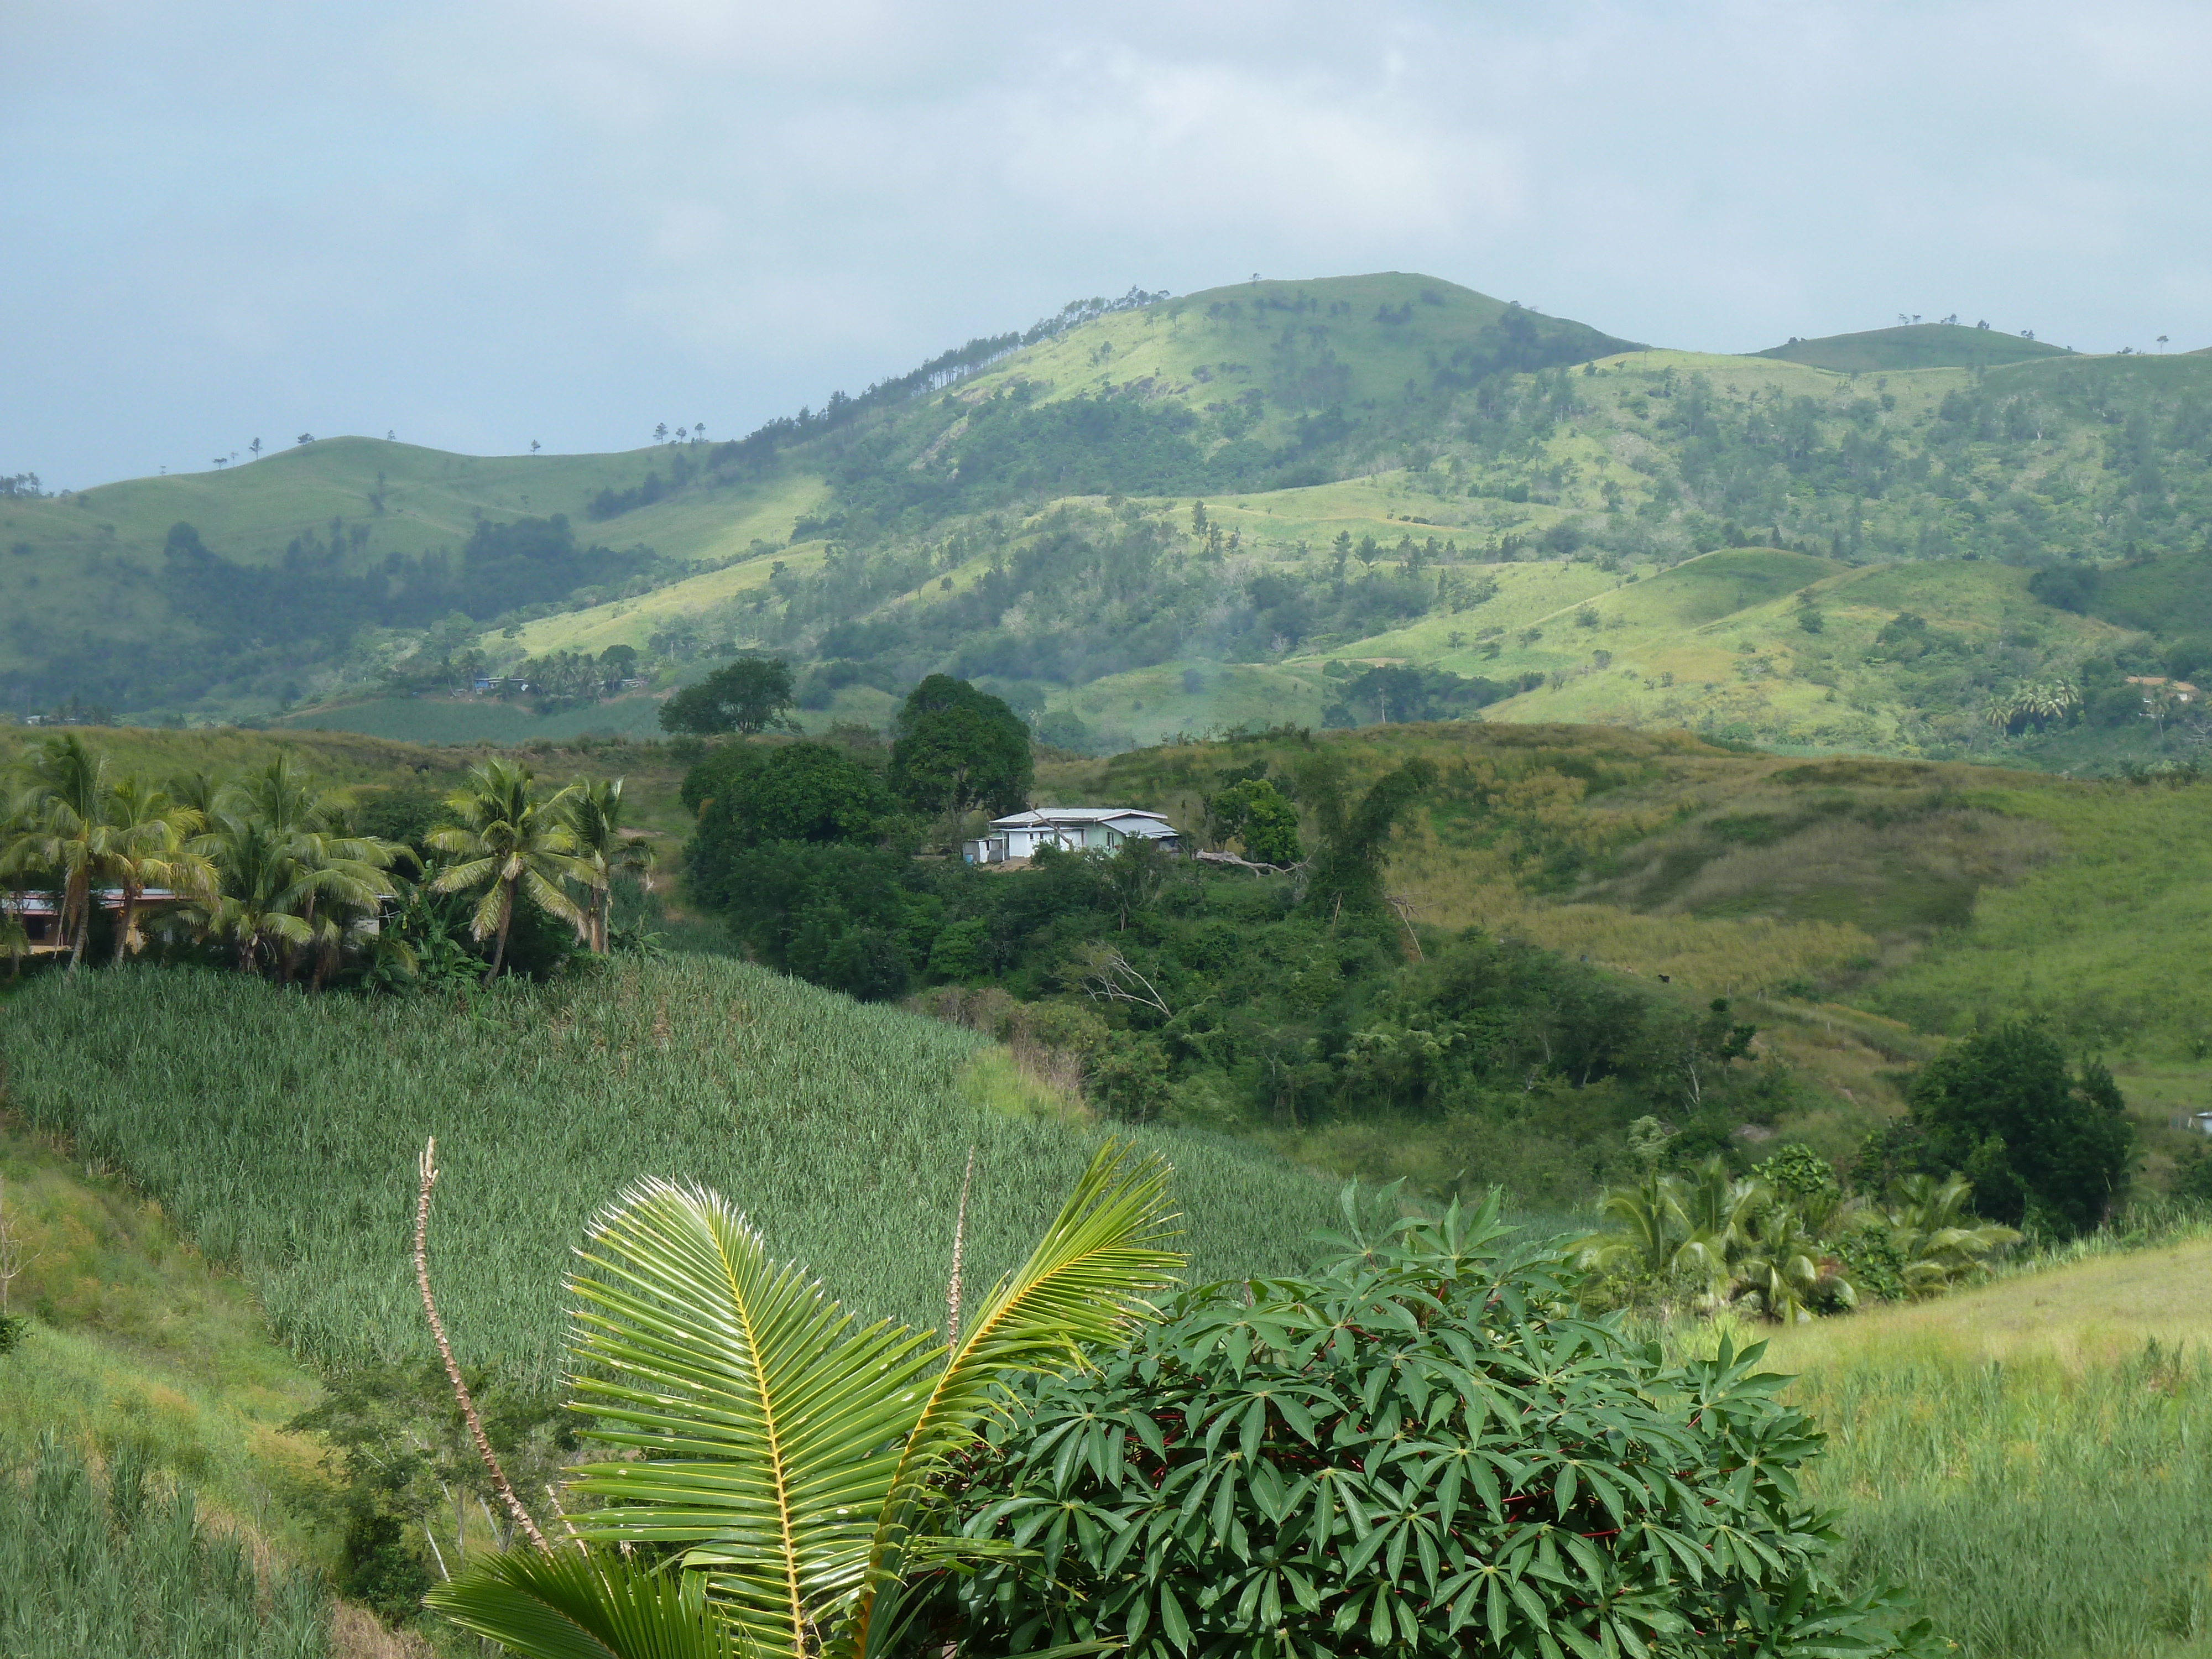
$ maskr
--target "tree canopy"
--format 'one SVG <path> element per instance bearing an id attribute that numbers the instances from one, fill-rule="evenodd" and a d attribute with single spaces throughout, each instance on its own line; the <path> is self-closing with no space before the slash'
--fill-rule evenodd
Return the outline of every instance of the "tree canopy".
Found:
<path id="1" fill-rule="evenodd" d="M 924 812 L 957 812 L 979 807 L 998 815 L 1019 811 L 1025 804 L 1034 773 L 1028 727 L 1003 700 L 945 674 L 933 674 L 923 679 L 908 696 L 898 714 L 891 760 L 891 781 L 911 805 Z"/>
<path id="2" fill-rule="evenodd" d="M 2039 1022 L 2008 1022 L 1968 1037 L 1923 1067 L 1910 1092 L 1912 1121 L 1923 1142 L 1919 1167 L 1931 1176 L 1961 1172 L 1971 1181 L 1981 1212 L 2009 1224 L 2032 1220 L 2061 1231 L 2081 1231 L 2096 1225 L 2126 1193 L 2135 1137 L 2120 1093 L 2107 1068 L 2094 1060 L 2072 1068 L 2058 1040 Z"/>
<path id="3" fill-rule="evenodd" d="M 1300 772 L 1299 798 L 1314 811 L 1320 844 L 1314 856 L 1305 902 L 1309 908 L 1332 915 L 1339 909 L 1379 912 L 1384 902 L 1382 872 L 1391 832 L 1417 799 L 1437 781 L 1435 767 L 1423 759 L 1409 760 L 1380 777 L 1355 799 L 1340 757 L 1326 754 L 1317 756 Z"/>
<path id="4" fill-rule="evenodd" d="M 1394 1223 L 1362 1214 L 1349 1193 L 1340 1258 L 1312 1279 L 1212 1285 L 1179 1299 L 1126 1351 L 1100 1354 L 1092 1368 L 1034 1385 L 977 1464 L 963 1504 L 966 1534 L 1008 1552 L 951 1583 L 929 1635 L 971 1652 L 1028 1652 L 1075 1643 L 1124 1644 L 1132 1659 L 1191 1656 L 1508 1655 L 1544 1659 L 1606 1654 L 1828 1656 L 1934 1652 L 1938 1644 L 1887 1590 L 1848 1593 L 1838 1582 L 1829 1520 L 1801 1496 L 1799 1473 L 1819 1455 L 1822 1437 L 1802 1410 L 1780 1403 L 1758 1346 L 1672 1364 L 1611 1324 L 1576 1318 L 1553 1249 L 1512 1240 L 1494 1195 L 1479 1212 Z"/>
<path id="5" fill-rule="evenodd" d="M 663 705 L 658 719 L 665 732 L 690 735 L 755 734 L 773 726 L 789 724 L 787 716 L 795 702 L 794 682 L 788 665 L 780 658 L 746 657 L 712 672 L 702 683 L 675 693 Z"/>

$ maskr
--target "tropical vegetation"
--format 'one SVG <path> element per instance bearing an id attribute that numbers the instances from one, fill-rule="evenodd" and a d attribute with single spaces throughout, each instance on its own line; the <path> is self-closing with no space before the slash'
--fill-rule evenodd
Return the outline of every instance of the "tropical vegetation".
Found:
<path id="1" fill-rule="evenodd" d="M 632 1186 L 594 1222 L 570 1290 L 583 1302 L 572 1360 L 588 1437 L 615 1457 L 572 1470 L 568 1490 L 587 1505 L 572 1517 L 586 1559 L 576 1563 L 540 1541 L 540 1559 L 495 1559 L 430 1592 L 432 1607 L 533 1659 L 575 1652 L 579 1632 L 625 1659 L 741 1650 L 781 1656 L 875 1655 L 903 1645 L 911 1589 L 957 1557 L 943 1528 L 946 1480 L 1015 1379 L 1079 1366 L 1086 1348 L 1116 1344 L 1182 1261 L 1170 1250 L 1165 1165 L 1104 1145 L 1028 1259 L 965 1311 L 956 1254 L 943 1335 L 884 1321 L 864 1326 L 800 1266 L 775 1261 L 761 1233 L 716 1193 L 658 1180 Z M 647 1563 L 674 1548 L 676 1573 L 657 1575 Z"/>
<path id="2" fill-rule="evenodd" d="M 1425 1219 L 1369 1214 L 1347 1193 L 1337 1256 L 1310 1278 L 1241 1281 L 1189 1292 L 1123 1349 L 1076 1376 L 1032 1382 L 973 1466 L 961 1499 L 969 1538 L 1006 1551 L 945 1588 L 937 1628 L 963 1650 L 1025 1651 L 1075 1643 L 1114 1643 L 1146 1659 L 1185 1655 L 1507 1654 L 1877 1654 L 1937 1650 L 1929 1628 L 1881 1584 L 1846 1591 L 1832 1560 L 1832 1517 L 1805 1502 L 1799 1481 L 1820 1455 L 1820 1433 L 1805 1413 L 1778 1403 L 1758 1346 L 1670 1365 L 1609 1322 L 1582 1320 L 1554 1254 L 1502 1226 L 1495 1202 Z"/>
<path id="3" fill-rule="evenodd" d="M 1659 1168 L 1669 1135 L 1655 1119 L 1632 1125 L 1632 1139 L 1651 1165 L 1640 1181 L 1606 1190 L 1598 1204 L 1600 1228 L 1567 1246 L 1570 1261 L 1587 1275 L 1579 1292 L 1587 1304 L 1641 1306 L 1650 1312 L 1711 1314 L 1731 1306 L 1769 1321 L 1796 1323 L 1857 1308 L 1863 1301 L 1925 1297 L 1973 1279 L 2022 1234 L 1974 1214 L 1972 1183 L 1955 1172 L 1942 1182 L 1918 1173 L 1896 1178 L 1884 1194 L 1848 1194 L 1830 1165 L 1803 1146 L 1784 1147 L 1747 1175 L 1735 1176 L 1717 1155 L 1686 1173 Z M 1861 1165 L 1861 1179 L 1879 1179 L 1879 1169 Z"/>
<path id="4" fill-rule="evenodd" d="M 526 763 L 495 757 L 473 769 L 441 804 L 442 826 L 418 829 L 411 842 L 368 832 L 356 794 L 325 787 L 289 752 L 226 780 L 205 773 L 181 775 L 164 787 L 141 772 L 117 773 L 103 750 L 70 732 L 49 738 L 28 754 L 0 824 L 0 865 L 9 949 L 17 969 L 32 943 L 26 919 L 33 896 L 46 900 L 71 973 L 80 966 L 96 933 L 105 933 L 111 965 L 132 958 L 226 961 L 240 969 L 319 989 L 337 976 L 388 988 L 419 980 L 427 953 L 433 979 L 503 970 L 518 915 L 567 925 L 581 951 L 604 955 L 612 941 L 611 904 L 616 884 L 647 875 L 650 854 L 623 827 L 623 780 L 586 780 L 548 791 Z M 448 893 L 470 896 L 465 930 L 489 962 L 456 963 L 450 947 L 464 927 L 436 902 Z M 563 951 L 535 938 L 531 968 L 538 972 Z"/>
<path id="5" fill-rule="evenodd" d="M 20 1659 L 320 1659 L 330 1652 L 331 1611 L 326 1587 L 312 1570 L 258 1563 L 246 1539 L 210 1522 L 191 1486 L 167 1478 L 126 1440 L 97 1469 L 77 1449 L 47 1436 L 24 1465 L 0 1466 L 0 1650 Z"/>

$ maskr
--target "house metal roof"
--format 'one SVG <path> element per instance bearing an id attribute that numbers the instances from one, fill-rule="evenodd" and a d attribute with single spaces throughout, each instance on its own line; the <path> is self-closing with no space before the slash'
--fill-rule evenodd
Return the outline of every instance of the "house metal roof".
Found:
<path id="1" fill-rule="evenodd" d="M 996 830 L 1055 826 L 1075 823 L 1112 823 L 1128 819 L 1141 819 L 1164 825 L 1170 824 L 1164 815 L 1139 809 L 1112 807 L 1054 807 L 1031 810 L 992 820 L 990 827 Z"/>

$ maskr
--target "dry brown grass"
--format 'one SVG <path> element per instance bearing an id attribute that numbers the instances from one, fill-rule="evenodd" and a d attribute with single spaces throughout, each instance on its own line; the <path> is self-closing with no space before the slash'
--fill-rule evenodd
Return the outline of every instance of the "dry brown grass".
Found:
<path id="1" fill-rule="evenodd" d="M 433 1659 L 435 1650 L 431 1643 L 417 1632 L 389 1630 L 370 1612 L 355 1604 L 341 1601 L 336 1604 L 331 1633 L 331 1659 Z"/>

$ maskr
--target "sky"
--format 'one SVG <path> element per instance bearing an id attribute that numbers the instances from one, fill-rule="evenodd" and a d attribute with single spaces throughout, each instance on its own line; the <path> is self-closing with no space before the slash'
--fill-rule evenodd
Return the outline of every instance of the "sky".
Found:
<path id="1" fill-rule="evenodd" d="M 2091 351 L 2212 346 L 2212 198 L 2197 177 L 2211 135 L 2212 8 L 2184 4 L 1842 3 L 876 3 L 872 0 L 388 0 L 369 4 L 0 0 L 0 476 L 35 471 L 50 489 L 206 466 L 250 442 L 362 432 L 476 453 L 635 448 L 662 422 L 726 437 L 1091 295 L 1393 270 L 1423 272 L 1650 343 L 1726 352 L 1949 313 Z"/>

